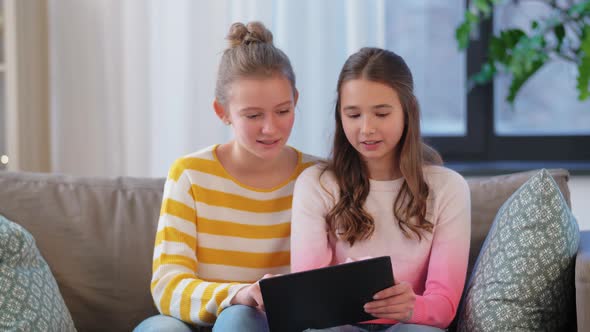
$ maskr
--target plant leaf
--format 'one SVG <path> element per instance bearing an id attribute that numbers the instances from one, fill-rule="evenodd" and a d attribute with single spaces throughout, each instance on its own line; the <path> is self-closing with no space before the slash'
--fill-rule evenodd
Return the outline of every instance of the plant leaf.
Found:
<path id="1" fill-rule="evenodd" d="M 560 25 L 556 25 L 553 29 L 553 31 L 557 39 L 557 44 L 556 48 L 555 48 L 558 53 L 561 48 L 562 44 L 566 33 L 565 28 L 563 24 L 558 24 Z"/>
<path id="2" fill-rule="evenodd" d="M 501 32 L 500 35 L 505 47 L 510 48 L 514 47 L 523 37 L 526 37 L 526 33 L 523 30 L 519 29 L 509 29 Z"/>
<path id="3" fill-rule="evenodd" d="M 482 85 L 492 80 L 497 71 L 496 67 L 493 61 L 488 61 L 483 65 L 481 70 L 470 78 L 470 82 L 469 86 L 472 86 L 476 84 L 478 85 Z"/>
<path id="4" fill-rule="evenodd" d="M 482 13 L 487 17 L 491 14 L 491 4 L 487 2 L 489 1 L 483 0 L 474 0 L 474 4 L 478 11 Z"/>
<path id="5" fill-rule="evenodd" d="M 577 87 L 579 94 L 578 99 L 581 101 L 587 99 L 590 95 L 590 91 L 589 87 L 590 83 L 590 26 L 586 25 L 584 27 L 582 41 L 581 40 L 580 50 L 578 54 L 581 58 L 578 67 Z"/>
<path id="6" fill-rule="evenodd" d="M 506 0 L 472 0 L 469 10 L 466 11 L 464 15 L 464 19 L 455 30 L 455 38 L 458 43 L 459 50 L 464 50 L 468 47 L 470 35 L 473 30 L 476 29 L 482 18 L 489 18 L 493 10 L 493 6 Z"/>
<path id="7" fill-rule="evenodd" d="M 467 11 L 464 16 L 464 20 L 456 29 L 455 33 L 455 37 L 458 42 L 459 50 L 463 50 L 467 48 L 469 44 L 470 35 L 472 30 L 476 28 L 479 23 L 479 16 L 473 13 Z"/>
<path id="8" fill-rule="evenodd" d="M 469 41 L 469 37 L 471 30 L 470 23 L 468 22 L 463 22 L 462 24 L 457 27 L 455 33 L 455 37 L 458 43 L 459 50 L 464 50 L 468 47 Z"/>
<path id="9" fill-rule="evenodd" d="M 507 57 L 508 62 L 507 69 L 512 75 L 512 80 L 509 89 L 509 93 L 506 100 L 512 105 L 521 88 L 527 80 L 539 70 L 549 59 L 544 49 L 546 43 L 544 35 L 534 35 L 530 37 L 523 33 L 516 31 L 507 40 L 512 43 L 516 42 L 511 49 L 511 53 Z M 511 38 L 518 35 L 519 39 Z"/>
<path id="10" fill-rule="evenodd" d="M 514 47 L 508 64 L 509 71 L 516 77 L 523 77 L 525 76 L 534 69 L 538 62 L 544 62 L 549 58 L 544 49 L 546 43 L 542 34 L 530 37 L 526 36 L 522 36 L 518 42 Z"/>
<path id="11" fill-rule="evenodd" d="M 577 88 L 579 93 L 578 98 L 581 101 L 586 100 L 590 95 L 590 90 L 588 90 L 589 83 L 590 79 L 590 56 L 584 56 L 578 66 Z"/>
<path id="12" fill-rule="evenodd" d="M 492 36 L 490 40 L 489 47 L 489 51 L 488 51 L 490 59 L 499 62 L 503 64 L 508 64 L 508 55 L 507 51 L 510 46 L 507 46 L 502 38 L 494 36 Z"/>
<path id="13" fill-rule="evenodd" d="M 585 14 L 590 13 L 590 0 L 586 0 L 575 4 L 568 9 L 568 14 L 571 16 L 579 16 Z"/>
<path id="14" fill-rule="evenodd" d="M 542 66 L 550 60 L 548 52 L 554 52 L 569 59 L 574 52 L 574 60 L 578 65 L 577 87 L 580 101 L 590 97 L 590 23 L 590 0 L 577 0 L 567 9 L 556 9 L 552 16 L 532 21 L 530 35 L 519 29 L 507 29 L 492 37 L 488 46 L 488 59 L 479 72 L 469 78 L 469 90 L 476 84 L 484 84 L 492 80 L 496 73 L 500 71 L 510 73 L 512 78 L 509 88 L 509 92 L 506 99 L 512 105 L 521 88 Z M 471 0 L 469 9 L 465 14 L 465 20 L 456 28 L 455 35 L 461 51 L 467 48 L 470 41 L 470 35 L 482 19 L 490 16 L 494 6 L 508 0 Z M 581 45 L 577 49 L 569 43 L 567 28 L 570 23 L 582 29 L 582 35 L 579 39 Z M 556 43 L 550 44 L 551 49 L 547 48 L 547 38 L 553 33 Z M 551 1 L 550 6 L 556 6 L 557 1 Z M 518 4 L 519 0 L 512 0 Z"/>
<path id="15" fill-rule="evenodd" d="M 510 29 L 501 32 L 499 36 L 492 36 L 490 40 L 489 47 L 489 59 L 502 64 L 506 66 L 511 62 L 512 56 L 512 51 L 522 38 L 526 38 L 526 34 L 522 30 L 518 29 Z"/>
<path id="16" fill-rule="evenodd" d="M 583 31 L 581 44 L 580 47 L 581 51 L 582 51 L 586 53 L 586 55 L 590 55 L 590 25 L 584 25 Z"/>
<path id="17" fill-rule="evenodd" d="M 509 94 L 506 99 L 510 104 L 513 104 L 516 97 L 521 88 L 528 79 L 534 74 L 545 64 L 546 60 L 544 59 L 540 59 L 532 63 L 532 64 L 529 70 L 522 71 L 518 75 L 514 74 L 511 83 L 509 87 Z"/>

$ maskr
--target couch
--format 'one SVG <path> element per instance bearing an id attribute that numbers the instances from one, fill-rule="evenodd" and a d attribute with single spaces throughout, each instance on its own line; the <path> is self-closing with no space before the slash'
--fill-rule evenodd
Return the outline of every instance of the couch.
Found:
<path id="1" fill-rule="evenodd" d="M 41 253 L 49 265 L 72 316 L 78 331 L 130 331 L 142 320 L 157 313 L 149 292 L 152 252 L 164 183 L 164 179 L 120 177 L 116 178 L 80 177 L 62 175 L 19 172 L 0 172 L 0 214 L 26 228 L 34 237 Z M 468 179 L 472 201 L 472 233 L 469 269 L 471 269 L 498 209 L 507 198 L 534 173 L 524 172 L 512 174 Z M 579 331 L 590 331 L 590 230 L 581 233 L 581 242 L 576 260 L 575 277 L 577 316 L 577 327 Z M 565 169 L 550 170 L 568 203 L 570 196 L 567 182 L 569 175 Z"/>

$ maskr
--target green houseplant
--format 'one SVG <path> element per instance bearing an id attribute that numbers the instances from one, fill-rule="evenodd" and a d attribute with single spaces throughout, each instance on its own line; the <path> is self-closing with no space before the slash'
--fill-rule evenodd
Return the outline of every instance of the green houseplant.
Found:
<path id="1" fill-rule="evenodd" d="M 507 97 L 507 101 L 512 105 L 522 86 L 543 66 L 556 58 L 560 58 L 577 65 L 577 84 L 578 98 L 581 102 L 590 96 L 590 0 L 576 1 L 536 0 L 538 2 L 546 4 L 550 10 L 550 15 L 531 22 L 531 32 L 527 33 L 520 29 L 505 29 L 491 37 L 488 47 L 488 55 L 487 60 L 478 73 L 470 77 L 470 87 L 479 84 L 484 84 L 492 80 L 495 74 L 501 72 L 511 74 L 511 80 Z M 456 28 L 455 35 L 460 49 L 464 50 L 468 47 L 470 35 L 482 20 L 489 19 L 495 6 L 511 1 L 517 5 L 523 0 L 472 0 L 462 23 Z"/>

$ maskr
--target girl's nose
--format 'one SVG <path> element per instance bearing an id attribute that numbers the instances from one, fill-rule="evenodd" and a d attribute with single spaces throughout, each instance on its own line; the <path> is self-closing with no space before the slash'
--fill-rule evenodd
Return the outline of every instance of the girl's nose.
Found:
<path id="1" fill-rule="evenodd" d="M 365 118 L 363 121 L 361 129 L 361 134 L 365 135 L 369 135 L 374 134 L 376 130 L 371 120 L 366 117 Z"/>
<path id="2" fill-rule="evenodd" d="M 276 121 L 273 116 L 270 116 L 265 119 L 262 129 L 262 133 L 265 134 L 273 134 L 276 130 L 277 127 L 275 121 Z"/>

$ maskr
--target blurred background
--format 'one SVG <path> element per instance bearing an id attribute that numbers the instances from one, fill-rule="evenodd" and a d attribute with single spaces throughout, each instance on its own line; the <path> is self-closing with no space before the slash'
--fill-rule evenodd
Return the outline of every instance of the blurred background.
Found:
<path id="1" fill-rule="evenodd" d="M 216 118 L 212 106 L 217 66 L 221 53 L 227 45 L 224 38 L 232 22 L 262 21 L 274 34 L 275 44 L 290 57 L 296 73 L 300 98 L 290 144 L 302 151 L 324 157 L 328 155 L 333 127 L 333 112 L 337 75 L 346 58 L 364 45 L 390 49 L 404 57 L 413 72 L 416 92 L 421 105 L 423 134 L 443 155 L 449 166 L 469 177 L 540 168 L 564 167 L 573 174 L 570 183 L 574 211 L 584 229 L 590 229 L 590 208 L 585 203 L 590 196 L 590 100 L 577 100 L 575 65 L 556 58 L 540 70 L 523 86 L 513 106 L 505 101 L 510 79 L 508 75 L 497 75 L 492 83 L 472 88 L 468 80 L 486 61 L 487 43 L 493 33 L 513 26 L 528 31 L 532 21 L 550 13 L 543 0 L 514 2 L 509 0 L 495 7 L 492 16 L 471 33 L 471 45 L 466 51 L 459 51 L 454 31 L 474 4 L 467 1 L 449 0 L 7 0 L 0 0 L 0 169 L 102 176 L 164 177 L 174 159 L 207 146 L 231 140 L 231 131 Z"/>

